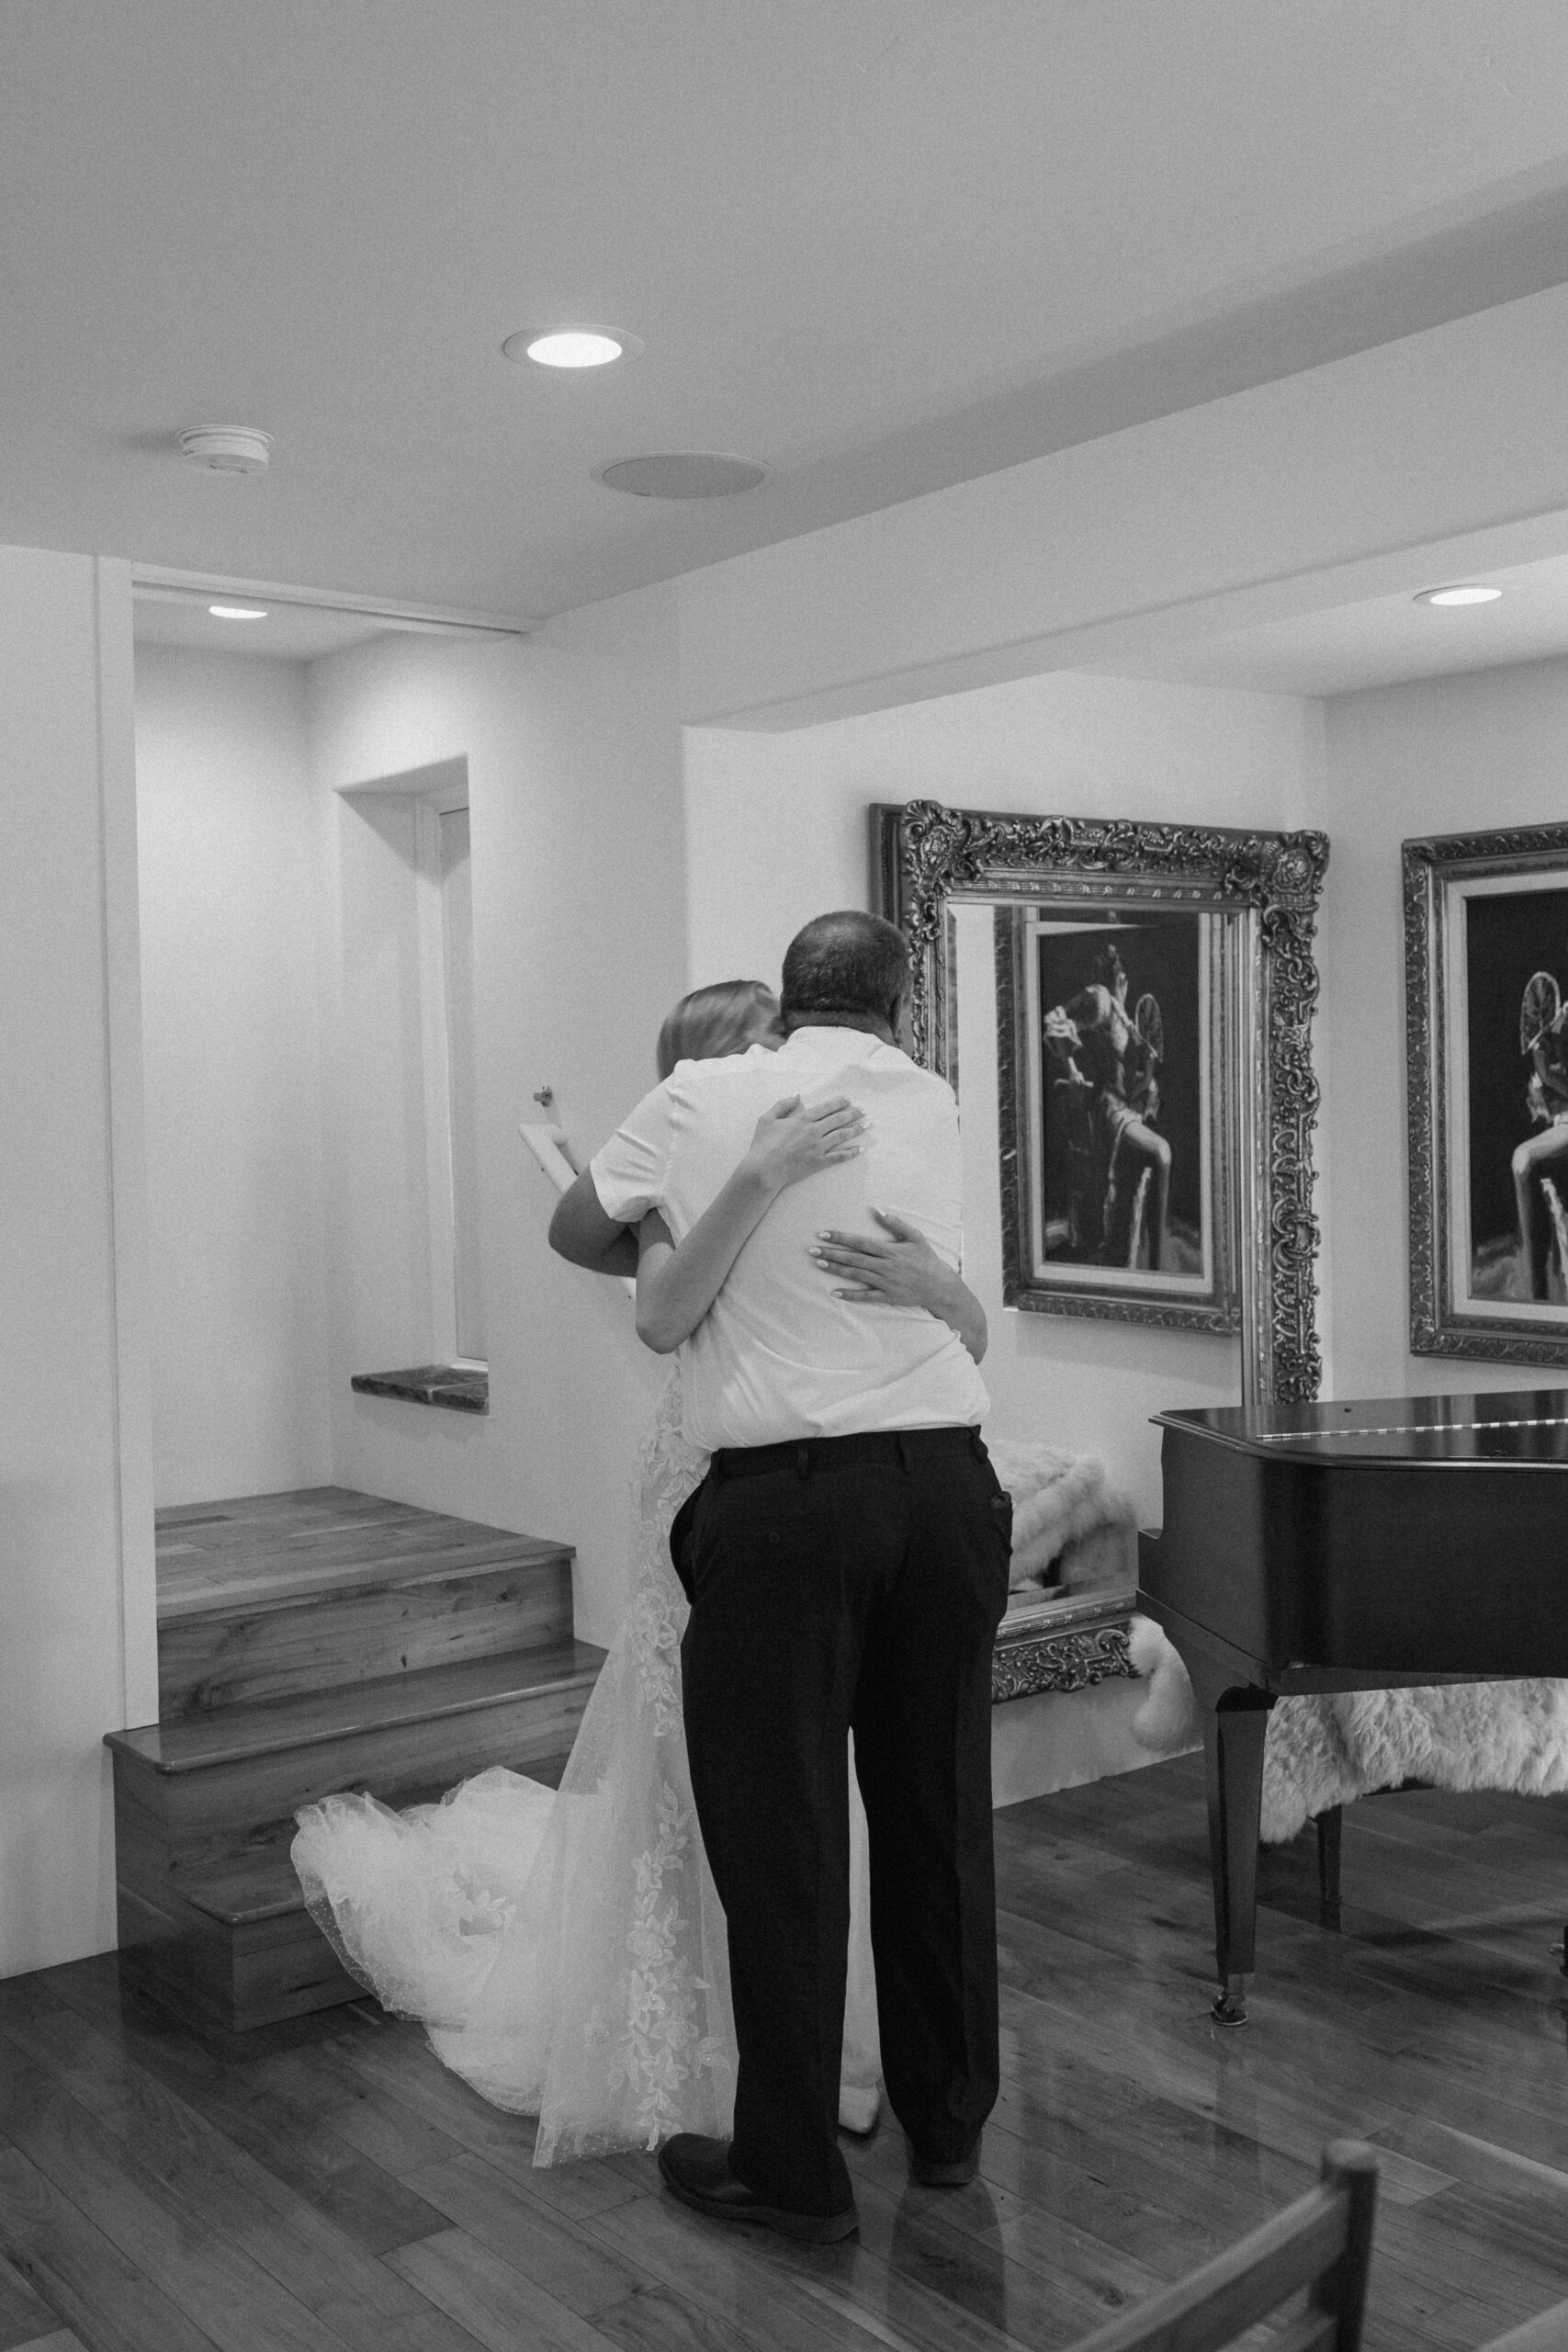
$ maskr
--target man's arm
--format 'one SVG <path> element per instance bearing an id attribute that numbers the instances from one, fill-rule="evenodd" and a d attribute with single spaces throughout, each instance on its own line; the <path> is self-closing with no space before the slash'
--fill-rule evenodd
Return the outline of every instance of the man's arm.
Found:
<path id="1" fill-rule="evenodd" d="M 547 1236 L 551 1248 L 569 1261 L 592 1272 L 635 1278 L 637 1268 L 637 1227 L 660 1200 L 670 1142 L 670 1100 L 667 1081 L 647 1094 L 558 1201 Z"/>
<path id="2" fill-rule="evenodd" d="M 570 1262 L 598 1274 L 637 1276 L 639 1251 L 634 1229 L 610 1217 L 602 1206 L 591 1171 L 585 1170 L 558 1199 L 547 1234 L 549 1247 Z"/>

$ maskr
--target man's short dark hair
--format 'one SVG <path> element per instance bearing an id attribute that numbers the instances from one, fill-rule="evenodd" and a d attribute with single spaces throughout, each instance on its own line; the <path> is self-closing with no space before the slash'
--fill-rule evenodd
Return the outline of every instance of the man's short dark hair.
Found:
<path id="1" fill-rule="evenodd" d="M 903 933 L 890 922 L 863 911 L 847 909 L 820 916 L 807 924 L 791 942 L 784 959 L 780 1004 L 781 1019 L 786 1028 L 807 1017 L 825 1022 L 837 1015 L 848 1021 L 880 1020 L 896 1026 L 897 1009 L 908 983 L 909 952 Z"/>

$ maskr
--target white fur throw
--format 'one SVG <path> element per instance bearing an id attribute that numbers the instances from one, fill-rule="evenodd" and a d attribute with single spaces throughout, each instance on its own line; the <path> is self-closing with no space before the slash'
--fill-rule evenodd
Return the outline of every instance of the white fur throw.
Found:
<path id="1" fill-rule="evenodd" d="M 1568 1680 L 1533 1679 L 1280 1698 L 1270 1714 L 1266 1739 L 1260 1833 L 1266 1844 L 1285 1843 L 1319 1813 L 1414 1779 L 1453 1791 L 1494 1790 L 1544 1796 L 1568 1791 Z M 1132 1619 L 1129 1655 L 1150 1689 L 1131 1726 L 1140 1744 L 1164 1756 L 1192 1747 L 1201 1734 L 1186 1668 L 1158 1625 L 1140 1615 Z"/>
<path id="2" fill-rule="evenodd" d="M 1018 1595 L 1124 1589 L 1130 1596 L 1135 1582 L 1136 1517 L 1130 1500 L 1111 1483 L 1103 1464 L 1094 1457 L 1070 1455 L 1040 1442 L 987 1442 L 992 1464 L 1013 1502 L 1011 1592 Z"/>
<path id="3" fill-rule="evenodd" d="M 1568 1791 L 1568 1680 L 1533 1679 L 1282 1698 L 1270 1715 L 1265 1756 L 1261 1835 L 1266 1843 L 1284 1842 L 1321 1811 L 1410 1779 L 1457 1791 L 1489 1789 L 1540 1795 Z"/>

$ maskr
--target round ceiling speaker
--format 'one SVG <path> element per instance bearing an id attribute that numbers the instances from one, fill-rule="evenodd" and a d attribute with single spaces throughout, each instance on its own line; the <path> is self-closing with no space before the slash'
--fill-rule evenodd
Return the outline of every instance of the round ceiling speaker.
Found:
<path id="1" fill-rule="evenodd" d="M 269 435 L 255 429 L 203 427 L 183 430 L 178 436 L 181 452 L 187 460 L 207 469 L 237 474 L 250 474 L 265 471 L 268 467 L 272 444 Z"/>
<path id="2" fill-rule="evenodd" d="M 732 456 L 705 452 L 678 452 L 648 455 L 614 462 L 593 469 L 593 478 L 605 487 L 638 497 L 674 500 L 724 497 L 752 490 L 769 479 L 773 469 L 761 463 Z"/>

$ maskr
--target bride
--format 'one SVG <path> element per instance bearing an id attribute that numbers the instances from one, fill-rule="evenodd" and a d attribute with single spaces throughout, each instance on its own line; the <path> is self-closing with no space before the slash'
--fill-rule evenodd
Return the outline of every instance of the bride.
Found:
<path id="1" fill-rule="evenodd" d="M 635 1467 L 631 1604 L 606 1657 L 558 1791 L 499 1767 L 461 1784 L 438 1804 L 396 1813 L 368 1794 L 334 1795 L 301 1810 L 292 1855 L 311 1913 L 349 1972 L 391 2011 L 422 2019 L 437 2055 L 493 2105 L 538 2117 L 536 2165 L 657 2144 L 675 2131 L 729 2136 L 736 2057 L 725 1926 L 695 1820 L 681 1713 L 679 1643 L 688 1611 L 668 1556 L 671 1520 L 705 1470 L 705 1456 L 682 1438 L 679 1374 L 666 1388 Z M 660 1351 L 671 1351 L 701 1321 L 758 1217 L 757 1187 L 730 1181 L 677 1250 L 657 1215 L 591 1262 L 595 1272 L 637 1271 L 637 1329 Z M 976 1357 L 985 1350 L 985 1318 L 976 1300 L 910 1227 L 886 1218 L 887 1244 L 834 1235 L 821 1259 L 824 1274 L 850 1277 L 849 1296 L 921 1306 L 951 1323 Z M 880 2070 L 870 1935 L 866 1821 L 852 1770 L 852 1925 L 840 2090 L 840 2122 L 863 2132 L 877 2120 Z M 776 1000 L 760 982 L 733 981 L 694 991 L 674 1007 L 659 1034 L 660 1079 L 678 1062 L 778 1045 Z M 792 1097 L 761 1119 L 747 1160 L 774 1192 L 854 1153 L 863 1116 L 842 1098 L 807 1108 Z"/>

